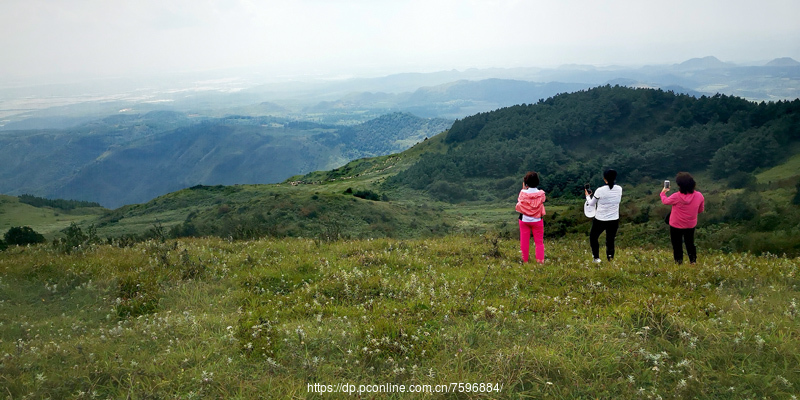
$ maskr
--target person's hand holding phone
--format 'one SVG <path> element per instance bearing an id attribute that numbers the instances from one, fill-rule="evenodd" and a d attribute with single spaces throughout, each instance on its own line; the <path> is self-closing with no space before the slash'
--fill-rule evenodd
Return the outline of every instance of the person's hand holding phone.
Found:
<path id="1" fill-rule="evenodd" d="M 670 182 L 669 180 L 665 180 L 663 186 L 662 193 L 671 191 L 670 190 Z"/>

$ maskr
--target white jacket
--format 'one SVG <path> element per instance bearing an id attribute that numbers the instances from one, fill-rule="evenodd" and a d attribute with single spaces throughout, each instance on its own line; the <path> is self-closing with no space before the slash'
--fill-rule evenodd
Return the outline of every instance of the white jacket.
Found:
<path id="1" fill-rule="evenodd" d="M 602 221 L 610 221 L 619 219 L 619 206 L 621 201 L 622 189 L 620 185 L 614 185 L 613 189 L 609 189 L 608 185 L 603 185 L 596 190 L 593 195 L 587 196 L 586 200 L 591 207 L 597 204 L 596 219 Z"/>

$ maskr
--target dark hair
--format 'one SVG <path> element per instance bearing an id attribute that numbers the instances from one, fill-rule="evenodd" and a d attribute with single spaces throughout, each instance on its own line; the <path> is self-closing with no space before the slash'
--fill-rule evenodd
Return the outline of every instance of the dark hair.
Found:
<path id="1" fill-rule="evenodd" d="M 524 183 L 529 187 L 534 187 L 534 188 L 538 186 L 540 182 L 540 180 L 537 172 L 528 172 L 525 176 L 523 180 Z"/>
<path id="2" fill-rule="evenodd" d="M 617 174 L 616 170 L 610 169 L 604 172 L 603 176 L 604 178 L 607 182 L 610 189 L 613 189 L 617 175 Z"/>
<path id="3" fill-rule="evenodd" d="M 696 185 L 696 183 L 692 176 L 687 172 L 679 172 L 676 177 L 675 181 L 679 187 L 679 192 L 685 194 L 689 194 L 694 192 Z"/>

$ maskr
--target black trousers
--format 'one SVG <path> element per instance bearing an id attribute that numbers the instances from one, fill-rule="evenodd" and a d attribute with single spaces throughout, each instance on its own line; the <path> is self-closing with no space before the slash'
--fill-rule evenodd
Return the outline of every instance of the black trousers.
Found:
<path id="1" fill-rule="evenodd" d="M 619 220 L 604 221 L 593 219 L 592 227 L 590 233 L 590 245 L 592 250 L 593 258 L 599 258 L 599 236 L 604 230 L 606 233 L 606 254 L 609 261 L 613 259 L 615 254 L 615 239 L 619 225 Z"/>
<path id="2" fill-rule="evenodd" d="M 695 234 L 695 228 L 683 229 L 677 228 L 670 226 L 670 237 L 673 249 L 673 254 L 675 262 L 679 264 L 683 263 L 683 244 L 685 243 L 687 253 L 690 263 L 695 263 L 697 258 L 694 240 Z"/>
<path id="3" fill-rule="evenodd" d="M 683 244 L 686 243 L 686 253 L 689 257 L 689 262 L 693 264 L 697 261 L 697 247 L 694 246 L 694 228 L 684 229 L 677 228 L 670 226 L 669 229 L 669 238 L 672 243 L 672 256 L 677 264 L 683 264 Z"/>

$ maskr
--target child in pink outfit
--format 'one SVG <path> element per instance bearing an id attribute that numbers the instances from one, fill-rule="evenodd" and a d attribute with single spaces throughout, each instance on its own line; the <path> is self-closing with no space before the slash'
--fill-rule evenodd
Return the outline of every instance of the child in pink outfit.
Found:
<path id="1" fill-rule="evenodd" d="M 516 205 L 516 211 L 522 213 L 519 220 L 520 234 L 520 246 L 523 262 L 527 263 L 529 259 L 530 236 L 533 235 L 535 248 L 535 258 L 538 263 L 544 263 L 544 245 L 543 240 L 544 226 L 542 217 L 546 214 L 545 209 L 543 204 L 546 200 L 545 192 L 536 188 L 539 183 L 539 178 L 537 172 L 528 172 L 523 180 L 523 185 L 518 197 L 518 201 Z"/>

